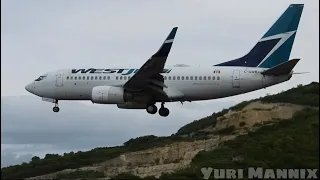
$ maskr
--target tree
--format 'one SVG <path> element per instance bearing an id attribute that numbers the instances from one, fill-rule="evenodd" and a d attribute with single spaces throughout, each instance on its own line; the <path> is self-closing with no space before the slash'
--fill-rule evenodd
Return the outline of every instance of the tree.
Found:
<path id="1" fill-rule="evenodd" d="M 32 158 L 32 162 L 35 162 L 40 160 L 41 159 L 37 156 L 35 156 Z"/>

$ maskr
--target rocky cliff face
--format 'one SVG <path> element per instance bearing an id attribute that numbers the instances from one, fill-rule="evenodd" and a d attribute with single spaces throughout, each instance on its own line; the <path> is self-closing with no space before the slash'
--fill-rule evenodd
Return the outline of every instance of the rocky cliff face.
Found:
<path id="1" fill-rule="evenodd" d="M 167 173 L 172 172 L 178 169 L 187 167 L 190 163 L 193 157 L 200 151 L 205 150 L 205 151 L 214 149 L 222 142 L 230 140 L 241 134 L 257 129 L 261 125 L 268 122 L 283 120 L 291 118 L 295 112 L 302 110 L 305 106 L 281 103 L 262 103 L 258 101 L 249 104 L 241 110 L 237 111 L 230 111 L 226 114 L 218 118 L 217 122 L 215 126 L 205 128 L 202 131 L 209 133 L 209 139 L 190 142 L 177 142 L 163 147 L 159 147 L 135 152 L 125 153 L 116 158 L 94 165 L 77 169 L 69 169 L 56 173 L 30 178 L 27 179 L 50 179 L 55 177 L 60 173 L 70 173 L 78 170 L 85 171 L 91 170 L 103 172 L 107 178 L 122 173 L 128 172 L 141 177 L 150 176 L 159 176 L 163 173 Z M 228 134 L 218 134 L 217 132 L 222 129 L 230 127 L 230 126 L 234 126 L 233 132 Z"/>
<path id="2" fill-rule="evenodd" d="M 249 104 L 241 110 L 237 111 L 230 111 L 226 114 L 218 118 L 217 124 L 213 127 L 209 127 L 203 130 L 205 131 L 214 132 L 220 129 L 226 128 L 232 126 L 234 126 L 237 132 L 246 132 L 253 129 L 257 126 L 268 122 L 288 119 L 292 117 L 295 112 L 301 110 L 306 106 L 284 103 L 264 103 L 257 101 Z"/>

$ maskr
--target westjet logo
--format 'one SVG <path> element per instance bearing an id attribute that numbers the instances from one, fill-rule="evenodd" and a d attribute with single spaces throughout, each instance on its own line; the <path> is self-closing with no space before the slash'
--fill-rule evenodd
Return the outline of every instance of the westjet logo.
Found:
<path id="1" fill-rule="evenodd" d="M 273 40 L 280 39 L 277 42 L 269 52 L 258 65 L 257 67 L 266 67 L 263 65 L 267 65 L 268 64 L 268 60 L 271 55 L 276 51 L 291 37 L 296 33 L 296 29 L 295 31 L 292 31 L 279 34 L 274 35 L 267 37 L 265 37 L 259 40 L 259 42 L 271 41 Z M 274 66 L 278 64 L 273 64 L 277 62 L 274 56 L 272 59 L 271 57 L 270 63 L 274 63 L 271 65 Z M 290 52 L 289 46 L 284 48 L 286 48 L 287 49 L 282 49 L 282 51 L 291 53 Z M 291 48 L 293 43 L 292 41 L 290 48 Z M 279 57 L 282 58 L 284 57 Z M 283 58 L 286 59 L 288 58 Z M 268 67 L 270 68 L 269 65 Z"/>
<path id="2" fill-rule="evenodd" d="M 99 74 L 103 73 L 106 74 L 110 74 L 115 73 L 123 75 L 129 75 L 133 73 L 135 73 L 140 69 L 100 69 L 90 68 L 88 69 L 72 69 L 72 73 L 75 74 L 79 73 L 84 74 L 88 73 L 95 74 Z M 173 69 L 164 69 L 162 73 L 168 73 Z"/>

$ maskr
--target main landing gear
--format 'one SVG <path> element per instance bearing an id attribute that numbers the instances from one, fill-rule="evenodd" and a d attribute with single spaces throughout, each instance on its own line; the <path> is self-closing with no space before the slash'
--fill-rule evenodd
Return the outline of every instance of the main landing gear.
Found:
<path id="1" fill-rule="evenodd" d="M 158 109 L 157 110 L 157 106 L 153 105 L 149 105 L 146 109 L 146 111 L 150 114 L 155 114 L 156 113 Z"/>
<path id="2" fill-rule="evenodd" d="M 164 103 L 161 103 L 161 108 L 159 110 L 159 115 L 163 117 L 167 117 L 168 116 L 170 112 L 169 109 L 164 107 Z M 155 114 L 157 111 L 157 105 L 156 107 L 153 103 L 152 105 L 149 105 L 146 109 L 147 112 L 151 114 Z"/>
<path id="3" fill-rule="evenodd" d="M 56 100 L 55 105 L 53 108 L 54 113 L 55 112 L 59 112 L 58 101 L 59 100 Z"/>

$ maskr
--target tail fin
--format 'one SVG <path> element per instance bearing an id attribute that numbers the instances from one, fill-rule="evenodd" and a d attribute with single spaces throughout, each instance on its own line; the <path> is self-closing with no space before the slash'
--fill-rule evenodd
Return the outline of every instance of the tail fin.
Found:
<path id="1" fill-rule="evenodd" d="M 241 58 L 229 61 L 216 65 L 214 66 L 236 66 L 253 67 L 270 68 L 288 61 L 294 41 L 296 33 L 300 20 L 304 5 L 302 4 L 291 4 L 286 10 L 267 32 L 264 35 L 252 49 L 249 53 L 242 57 Z"/>

